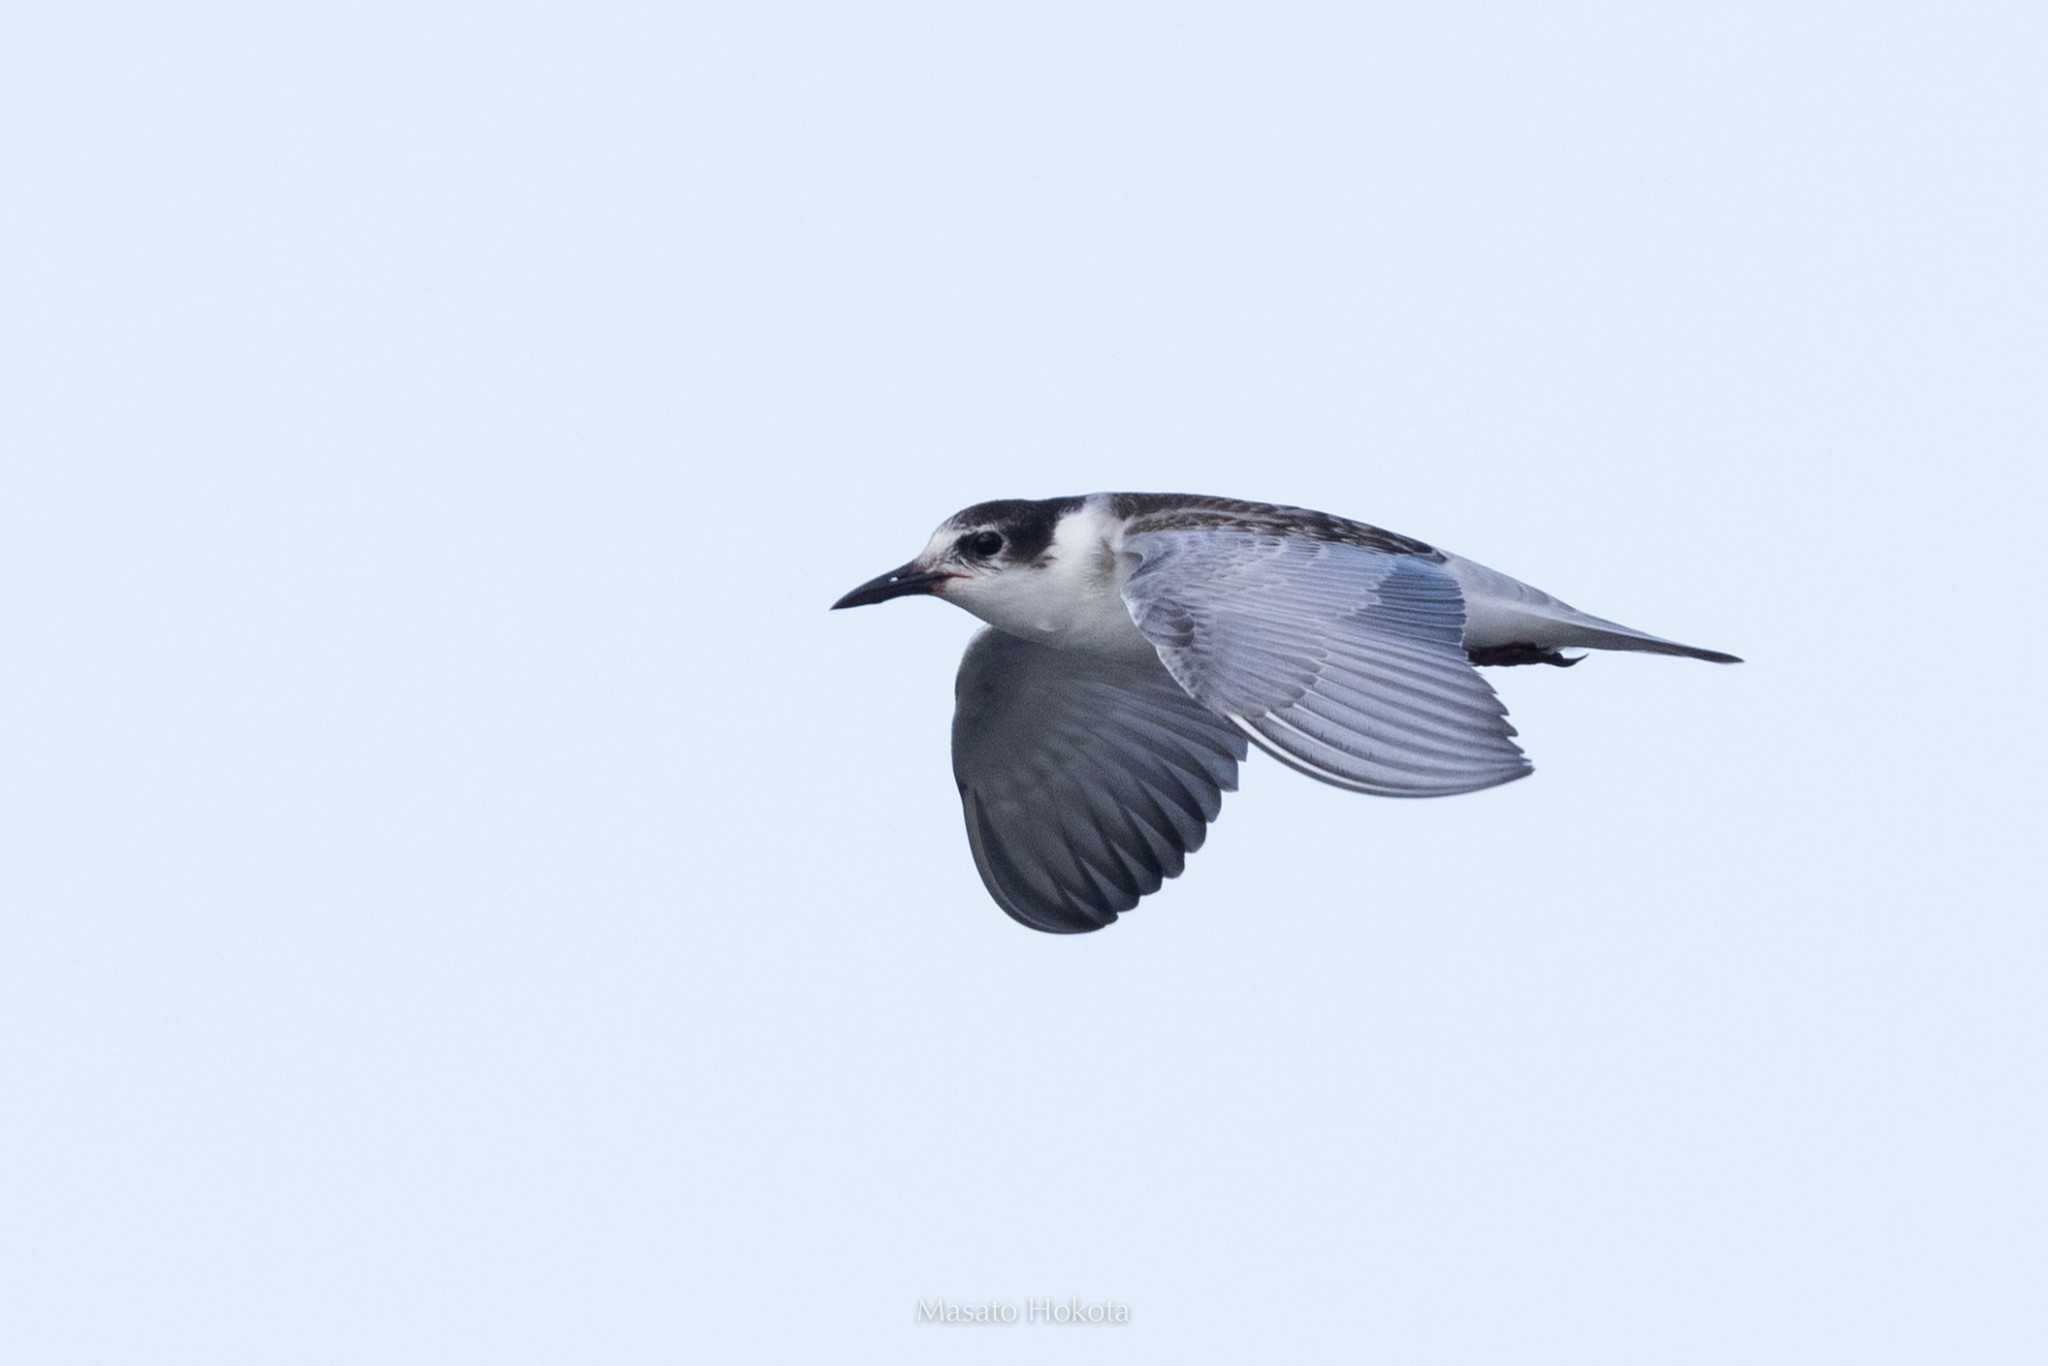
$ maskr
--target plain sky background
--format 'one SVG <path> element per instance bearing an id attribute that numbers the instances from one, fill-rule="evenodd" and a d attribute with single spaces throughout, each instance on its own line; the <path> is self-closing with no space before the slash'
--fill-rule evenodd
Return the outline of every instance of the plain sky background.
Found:
<path id="1" fill-rule="evenodd" d="M 0 1344 L 21 1363 L 1315 1360 L 1512 1363 L 2041 1361 L 2048 1345 L 2048 944 L 2040 885 L 2042 457 L 2048 438 L 2048 23 L 2039 4 L 1429 5 L 1353 8 L 428 5 L 39 7 L 15 14 L 0 56 L 0 804 Z M 1411 804 L 1340 794 L 1255 757 L 1190 873 L 1101 935 L 1049 938 L 1016 927 L 983 894 L 964 842 L 946 754 L 953 669 L 974 622 L 933 602 L 826 613 L 966 502 L 1126 487 L 1300 502 L 1426 537 L 1633 625 L 1748 656 L 1740 669 L 1633 656 L 1495 674 L 1538 772 L 1497 792 Z M 1128 1304 L 1123 1328 L 919 1327 L 914 1303 L 1042 1296 Z"/>

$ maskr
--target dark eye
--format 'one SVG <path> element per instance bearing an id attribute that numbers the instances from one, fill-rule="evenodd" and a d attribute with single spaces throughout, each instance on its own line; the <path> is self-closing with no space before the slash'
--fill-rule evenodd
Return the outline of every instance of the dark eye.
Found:
<path id="1" fill-rule="evenodd" d="M 1004 542 L 1001 534 L 991 531 L 981 531 L 963 537 L 959 543 L 962 550 L 968 554 L 978 558 L 987 558 L 995 555 L 1002 549 Z"/>

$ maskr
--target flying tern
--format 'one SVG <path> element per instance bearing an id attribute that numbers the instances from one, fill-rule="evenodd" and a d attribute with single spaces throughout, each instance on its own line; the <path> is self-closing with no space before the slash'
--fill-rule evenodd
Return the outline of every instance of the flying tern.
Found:
<path id="1" fill-rule="evenodd" d="M 1308 509 L 1197 495 L 1101 493 L 1077 497 L 981 502 L 946 519 L 917 558 L 846 593 L 834 610 L 924 594 L 951 601 L 989 624 L 967 647 L 957 678 L 952 757 L 973 859 L 990 896 L 1014 919 L 1041 932 L 1078 933 L 1103 928 L 1181 871 L 1200 845 L 1252 744 L 1308 776 L 1350 791 L 1397 797 L 1447 796 L 1493 787 L 1531 773 L 1500 700 L 1475 666 L 1576 664 L 1579 650 L 1636 651 L 1736 664 L 1736 656 L 1674 642 L 1588 614 L 1509 576 L 1411 537 Z"/>

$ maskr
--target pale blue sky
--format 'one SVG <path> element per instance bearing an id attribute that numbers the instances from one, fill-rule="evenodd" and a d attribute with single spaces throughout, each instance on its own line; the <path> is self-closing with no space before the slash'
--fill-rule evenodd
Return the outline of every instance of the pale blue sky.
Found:
<path id="1" fill-rule="evenodd" d="M 1341 1359 L 1513 1363 L 2037 1361 L 2048 1333 L 2048 945 L 2039 898 L 2040 628 L 2048 28 L 2037 5 L 1414 6 L 1337 9 L 422 6 L 49 8 L 17 17 L 1 54 L 0 797 L 8 836 L 0 880 L 0 1339 L 17 1362 Z M 1342 795 L 1255 758 L 1190 873 L 1105 934 L 1054 940 L 1012 925 L 976 881 L 947 768 L 952 670 L 974 623 L 932 602 L 828 616 L 837 593 L 906 557 L 958 505 L 1110 488 L 1185 489 L 1315 505 L 1437 541 L 1632 625 L 1747 655 L 1740 669 L 1627 656 L 1495 675 L 1538 772 L 1497 792 L 1417 804 Z M 1126 1303 L 1122 1328 L 919 1327 L 914 1303 L 1052 1296 Z"/>

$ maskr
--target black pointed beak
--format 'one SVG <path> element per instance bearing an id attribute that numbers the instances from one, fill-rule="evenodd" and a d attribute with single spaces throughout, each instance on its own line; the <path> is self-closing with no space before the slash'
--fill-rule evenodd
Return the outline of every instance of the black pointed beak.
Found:
<path id="1" fill-rule="evenodd" d="M 938 584 L 953 576 L 949 573 L 922 569 L 914 561 L 877 577 L 852 590 L 833 603 L 830 611 L 875 604 L 903 596 L 935 593 Z"/>

